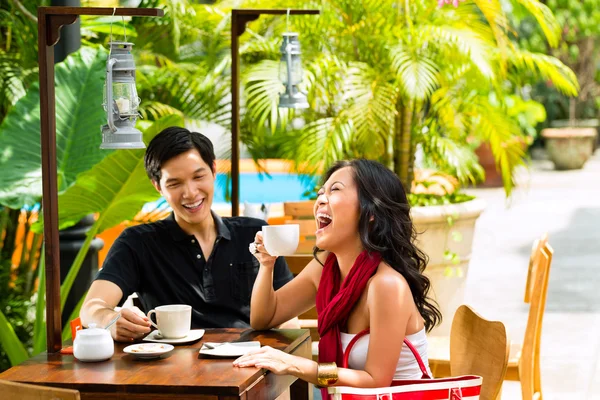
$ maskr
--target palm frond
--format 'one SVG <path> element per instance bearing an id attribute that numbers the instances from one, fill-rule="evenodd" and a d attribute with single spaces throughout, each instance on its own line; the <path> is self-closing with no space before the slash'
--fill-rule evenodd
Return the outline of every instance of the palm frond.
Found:
<path id="1" fill-rule="evenodd" d="M 374 155 L 379 158 L 386 150 L 386 141 L 391 132 L 396 114 L 395 106 L 397 102 L 398 94 L 393 85 L 365 63 L 351 63 L 345 75 L 343 92 L 345 101 L 348 105 L 344 112 L 352 122 L 354 129 L 353 146 L 361 156 Z"/>
<path id="2" fill-rule="evenodd" d="M 564 94 L 570 96 L 576 96 L 579 90 L 579 86 L 576 76 L 572 70 L 556 58 L 545 54 L 531 52 L 524 50 L 515 50 L 508 53 L 507 61 L 516 69 L 517 73 L 527 74 L 532 72 L 536 77 L 551 81 L 557 89 Z"/>
<path id="3" fill-rule="evenodd" d="M 561 36 L 561 27 L 550 9 L 545 4 L 538 0 L 515 0 L 520 4 L 535 18 L 547 39 L 550 46 L 553 47 L 557 47 Z"/>
<path id="4" fill-rule="evenodd" d="M 457 178 L 461 184 L 475 184 L 483 180 L 484 176 L 484 172 L 479 162 L 477 157 L 471 147 L 465 143 L 443 135 L 438 124 L 431 124 L 420 132 L 417 136 L 416 141 L 421 147 L 426 157 L 426 160 L 437 170 L 446 172 Z"/>
<path id="5" fill-rule="evenodd" d="M 482 140 L 489 143 L 495 158 L 497 168 L 501 173 L 506 194 L 510 196 L 515 185 L 515 172 L 518 166 L 525 165 L 526 156 L 522 148 L 522 142 L 519 138 L 523 137 L 521 130 L 514 120 L 507 117 L 506 113 L 499 108 L 492 106 L 480 98 L 470 105 L 472 115 L 476 116 L 473 120 L 472 130 L 475 135 Z"/>
<path id="6" fill-rule="evenodd" d="M 282 152 L 287 158 L 295 161 L 295 166 L 298 171 L 312 176 L 325 166 L 330 164 L 337 160 L 347 158 L 350 152 L 348 148 L 349 141 L 352 131 L 352 124 L 343 116 L 338 116 L 319 119 L 306 125 L 300 132 L 293 132 L 288 134 L 288 139 L 282 144 Z"/>
<path id="7" fill-rule="evenodd" d="M 399 45 L 392 49 L 392 67 L 398 78 L 404 94 L 409 98 L 415 100 L 422 100 L 428 97 L 435 89 L 438 84 L 438 67 L 435 62 L 426 51 L 419 51 L 413 48 L 409 48 L 403 45 Z"/>
<path id="8" fill-rule="evenodd" d="M 494 43 L 475 32 L 471 28 L 463 27 L 426 25 L 419 29 L 423 35 L 429 37 L 436 43 L 436 47 L 442 50 L 446 57 L 456 57 L 458 54 L 462 56 L 461 62 L 455 64 L 473 64 L 485 79 L 490 80 L 494 78 L 494 73 L 490 55 L 491 55 Z M 447 64 L 453 65 L 448 62 Z"/>
<path id="9" fill-rule="evenodd" d="M 268 121 L 272 133 L 276 128 L 279 120 L 283 126 L 287 125 L 288 118 L 294 112 L 287 109 L 278 107 L 279 99 L 279 95 L 284 89 L 279 77 L 279 63 L 271 60 L 264 60 L 249 68 L 245 74 L 243 80 L 245 87 L 245 104 L 247 117 L 251 118 L 256 126 L 263 127 Z"/>

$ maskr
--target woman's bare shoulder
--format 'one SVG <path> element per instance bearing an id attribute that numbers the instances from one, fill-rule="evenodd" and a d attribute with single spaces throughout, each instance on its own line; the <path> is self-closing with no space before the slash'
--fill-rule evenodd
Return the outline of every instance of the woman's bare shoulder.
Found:
<path id="1" fill-rule="evenodd" d="M 371 279 L 369 286 L 369 292 L 380 293 L 379 297 L 385 293 L 403 294 L 407 292 L 410 294 L 410 288 L 405 278 L 397 271 L 384 261 L 381 261 L 377 270 Z"/>

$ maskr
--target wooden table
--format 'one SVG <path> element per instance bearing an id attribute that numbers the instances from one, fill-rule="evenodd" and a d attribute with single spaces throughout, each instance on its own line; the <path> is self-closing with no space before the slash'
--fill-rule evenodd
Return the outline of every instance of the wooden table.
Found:
<path id="1" fill-rule="evenodd" d="M 307 383 L 290 376 L 279 376 L 258 368 L 236 368 L 232 366 L 233 359 L 206 358 L 198 353 L 203 342 L 243 341 L 258 340 L 263 344 L 302 357 L 311 359 L 311 343 L 308 329 L 286 330 L 254 331 L 250 329 L 213 329 L 207 330 L 201 341 L 188 345 L 176 346 L 171 353 L 159 359 L 143 361 L 121 351 L 127 344 L 115 343 L 115 353 L 110 360 L 97 363 L 86 363 L 78 361 L 71 355 L 52 354 L 42 353 L 0 374 L 0 379 L 35 384 L 75 389 L 80 391 L 82 399 L 187 399 L 193 400 L 274 399 L 291 386 L 291 399 L 311 399 L 312 394 Z"/>

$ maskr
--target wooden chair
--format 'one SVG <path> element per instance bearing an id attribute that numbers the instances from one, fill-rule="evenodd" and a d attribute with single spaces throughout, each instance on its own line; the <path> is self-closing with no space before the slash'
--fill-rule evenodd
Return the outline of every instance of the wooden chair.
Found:
<path id="1" fill-rule="evenodd" d="M 523 400 L 529 400 L 533 398 L 541 398 L 540 348 L 542 323 L 546 300 L 549 274 L 553 251 L 548 242 L 548 235 L 544 234 L 541 239 L 535 241 L 532 247 L 524 296 L 525 302 L 531 304 L 528 319 L 525 336 L 522 343 L 515 343 L 511 345 L 508 368 L 506 375 L 507 380 L 521 381 Z M 432 372 L 435 377 L 444 377 L 450 375 L 450 366 L 449 337 L 430 337 L 429 342 L 429 361 Z"/>
<path id="2" fill-rule="evenodd" d="M 526 282 L 524 298 L 524 302 L 528 304 L 530 303 L 530 295 L 532 288 L 532 279 L 531 277 L 534 264 L 538 262 L 541 255 L 541 250 L 547 245 L 548 241 L 548 234 L 545 232 L 539 240 L 535 240 L 533 244 L 529 262 L 527 279 Z"/>
<path id="3" fill-rule="evenodd" d="M 507 369 L 510 347 L 504 323 L 497 321 L 490 321 L 483 318 L 466 305 L 461 305 L 456 312 L 452 323 L 450 341 L 450 368 L 452 376 L 469 375 L 480 375 L 483 379 L 480 397 L 481 400 L 495 400 L 499 398 Z"/>
<path id="4" fill-rule="evenodd" d="M 542 400 L 541 373 L 540 354 L 542 325 L 546 302 L 550 268 L 553 255 L 553 250 L 546 240 L 546 244 L 542 242 L 538 258 L 531 265 L 530 281 L 526 289 L 530 295 L 525 297 L 530 302 L 530 310 L 523 343 L 511 346 L 508 369 L 506 380 L 518 380 L 521 384 L 522 396 L 523 400 L 536 399 Z"/>
<path id="5" fill-rule="evenodd" d="M 80 395 L 79 391 L 75 390 L 50 387 L 12 382 L 13 381 L 0 380 L 0 397 L 9 400 L 76 400 L 80 400 Z"/>

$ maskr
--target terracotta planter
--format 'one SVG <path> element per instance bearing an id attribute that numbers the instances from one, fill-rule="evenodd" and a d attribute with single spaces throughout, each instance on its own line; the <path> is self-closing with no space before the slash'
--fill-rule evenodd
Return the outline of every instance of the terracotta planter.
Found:
<path id="1" fill-rule="evenodd" d="M 477 186 L 488 187 L 502 187 L 503 183 L 501 173 L 497 170 L 495 160 L 489 144 L 490 143 L 483 143 L 475 149 L 475 153 L 478 157 L 479 161 L 485 172 L 485 181 Z"/>
<path id="2" fill-rule="evenodd" d="M 443 316 L 442 324 L 436 327 L 430 334 L 438 336 L 448 336 L 455 311 L 463 302 L 466 282 L 470 261 L 476 221 L 485 208 L 485 202 L 477 198 L 472 201 L 444 206 L 412 207 L 412 217 L 418 233 L 418 246 L 429 256 L 429 263 L 424 273 L 431 279 L 431 288 L 430 295 L 437 301 Z M 445 257 L 446 250 L 457 254 L 459 262 L 456 264 Z M 452 217 L 452 227 L 448 221 L 448 217 Z M 457 242 L 456 237 L 461 237 Z"/>
<path id="3" fill-rule="evenodd" d="M 546 148 L 548 155 L 553 162 L 557 170 L 563 170 L 580 169 L 593 154 L 595 147 L 597 132 L 595 128 L 550 128 L 542 130 L 542 137 L 544 137 Z"/>
<path id="4" fill-rule="evenodd" d="M 477 186 L 484 187 L 502 187 L 503 184 L 501 172 L 498 171 L 495 159 L 489 143 L 483 142 L 475 149 L 475 153 L 477 156 L 479 161 L 485 172 L 485 180 Z M 530 142 L 524 138 L 515 138 L 515 140 L 519 142 L 521 149 L 526 152 Z"/>

